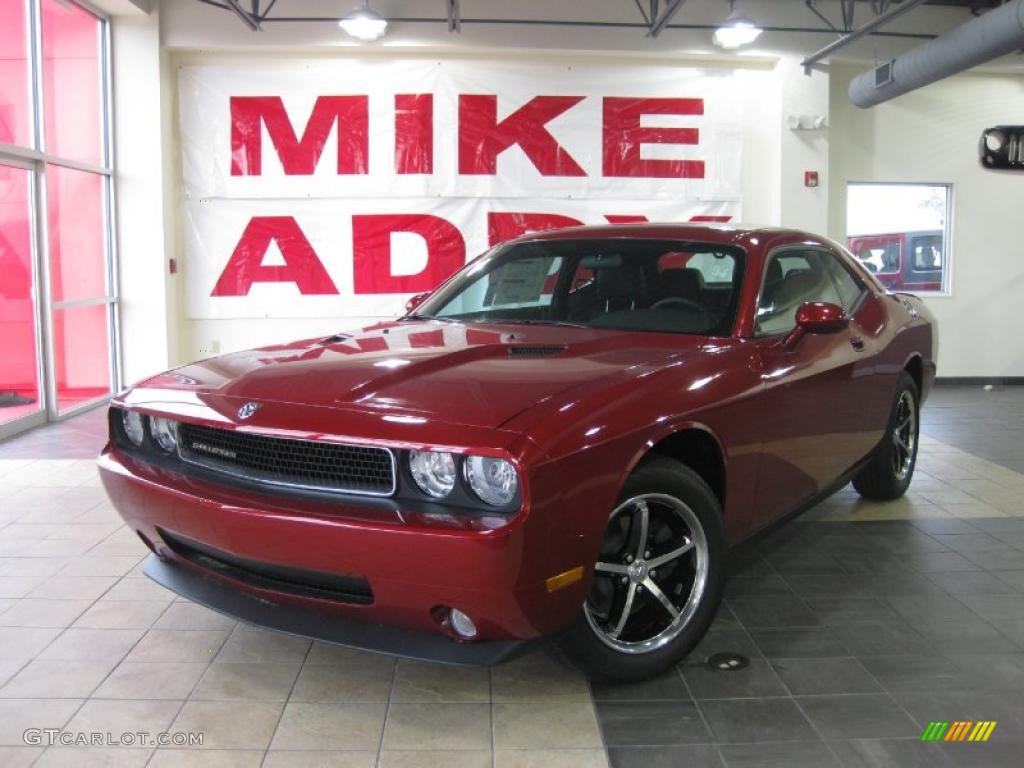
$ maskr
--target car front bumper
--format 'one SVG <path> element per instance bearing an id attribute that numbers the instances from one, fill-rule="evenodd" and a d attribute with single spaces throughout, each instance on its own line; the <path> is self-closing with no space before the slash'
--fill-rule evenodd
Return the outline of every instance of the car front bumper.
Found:
<path id="1" fill-rule="evenodd" d="M 546 587 L 550 542 L 547 529 L 523 513 L 499 528 L 483 529 L 431 523 L 415 515 L 404 515 L 397 502 L 352 498 L 329 504 L 256 493 L 157 468 L 108 446 L 98 461 L 102 481 L 117 511 L 155 553 L 146 563 L 146 574 L 170 589 L 201 604 L 256 625 L 350 646 L 451 663 L 493 664 L 522 652 L 525 644 L 558 634 L 577 617 L 585 594 L 583 581 L 551 593 Z M 369 603 L 334 599 L 309 591 L 279 589 L 264 580 L 239 578 L 237 572 L 204 566 L 204 559 L 185 557 L 177 541 L 197 542 L 214 552 L 227 553 L 235 563 L 261 563 L 278 572 L 335 575 L 368 583 L 373 597 Z M 448 608 L 456 608 L 473 619 L 478 631 L 472 642 L 456 638 L 443 618 Z"/>

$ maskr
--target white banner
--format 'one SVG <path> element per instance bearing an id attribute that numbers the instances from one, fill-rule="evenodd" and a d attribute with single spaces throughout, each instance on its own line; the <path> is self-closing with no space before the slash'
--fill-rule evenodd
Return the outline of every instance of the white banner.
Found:
<path id="1" fill-rule="evenodd" d="M 734 221 L 739 215 L 742 111 L 735 74 L 669 66 L 569 66 L 509 63 L 347 60 L 258 66 L 189 66 L 180 71 L 180 110 L 185 180 L 187 313 L 190 318 L 372 316 L 397 314 L 410 294 L 430 289 L 489 245 L 527 231 L 622 220 L 689 221 L 702 216 Z"/>

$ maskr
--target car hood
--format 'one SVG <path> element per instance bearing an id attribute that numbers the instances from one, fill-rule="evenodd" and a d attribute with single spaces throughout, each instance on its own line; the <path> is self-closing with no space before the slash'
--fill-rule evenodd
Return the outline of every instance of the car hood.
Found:
<path id="1" fill-rule="evenodd" d="M 640 333 L 561 326 L 460 323 L 432 321 L 394 321 L 373 326 L 352 333 L 254 349 L 197 362 L 151 378 L 137 386 L 166 390 L 185 390 L 194 395 L 211 394 L 254 401 L 286 403 L 339 408 L 357 408 L 440 419 L 447 423 L 496 428 L 529 408 L 580 389 L 609 386 L 626 378 L 636 378 L 699 350 L 703 339 L 673 334 Z"/>

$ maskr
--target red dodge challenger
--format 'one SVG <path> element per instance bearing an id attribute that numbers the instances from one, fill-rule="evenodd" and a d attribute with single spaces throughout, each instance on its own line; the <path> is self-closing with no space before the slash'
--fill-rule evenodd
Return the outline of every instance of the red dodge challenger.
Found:
<path id="1" fill-rule="evenodd" d="M 593 678 L 624 681 L 650 677 L 683 658 L 705 633 L 721 601 L 728 547 L 851 482 L 866 499 L 891 500 L 905 493 L 915 468 L 920 404 L 934 382 L 936 334 L 932 316 L 915 296 L 889 293 L 853 256 L 831 241 L 793 230 L 665 225 L 625 225 L 534 234 L 498 246 L 471 262 L 430 295 L 412 300 L 407 316 L 361 330 L 221 356 L 152 377 L 117 396 L 109 412 L 110 440 L 99 461 L 104 484 L 118 511 L 152 552 L 147 575 L 190 599 L 248 622 L 323 640 L 414 657 L 461 663 L 494 664 L 543 639 L 556 639 Z"/>

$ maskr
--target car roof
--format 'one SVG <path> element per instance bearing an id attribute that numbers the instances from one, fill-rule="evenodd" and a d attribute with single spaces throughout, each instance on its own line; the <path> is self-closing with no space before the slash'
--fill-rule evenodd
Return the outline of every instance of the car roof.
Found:
<path id="1" fill-rule="evenodd" d="M 823 239 L 810 233 L 793 229 L 725 223 L 720 224 L 690 223 L 646 223 L 636 223 L 573 227 L 529 233 L 511 242 L 528 242 L 582 239 L 601 239 L 628 238 L 692 240 L 727 245 L 764 245 L 765 241 L 783 238 L 803 239 L 823 243 Z"/>

